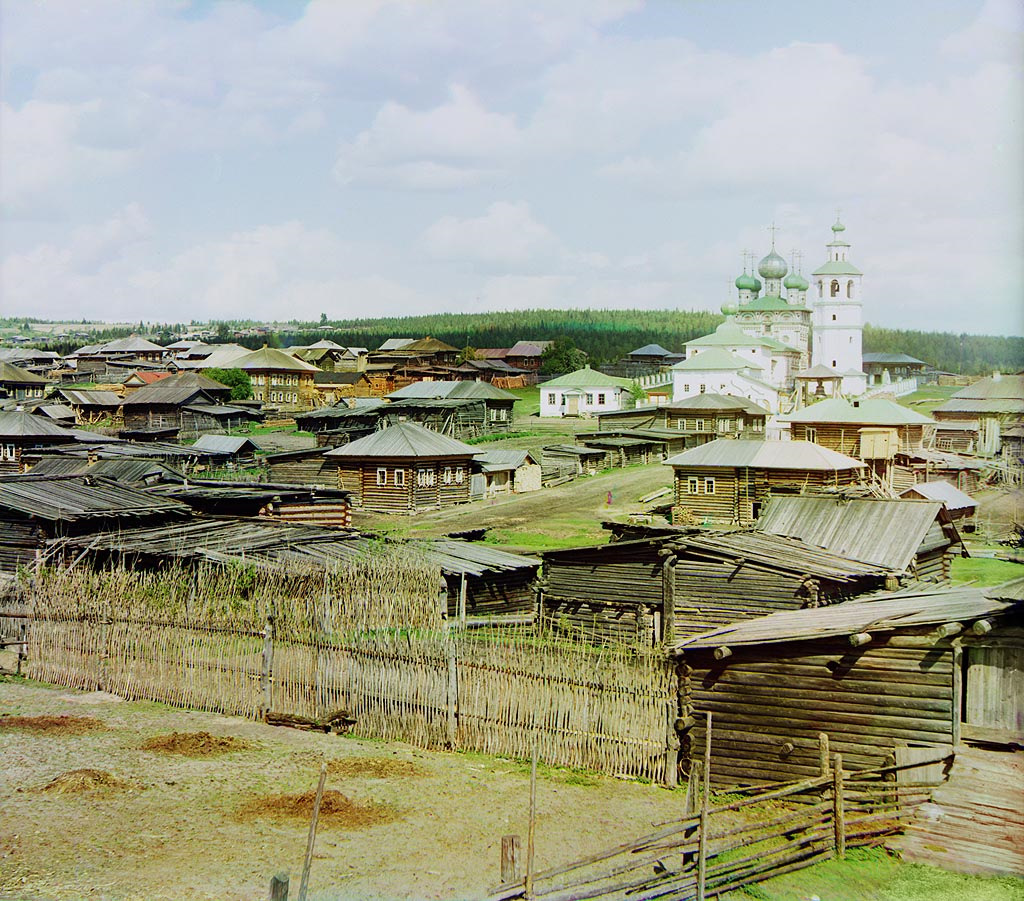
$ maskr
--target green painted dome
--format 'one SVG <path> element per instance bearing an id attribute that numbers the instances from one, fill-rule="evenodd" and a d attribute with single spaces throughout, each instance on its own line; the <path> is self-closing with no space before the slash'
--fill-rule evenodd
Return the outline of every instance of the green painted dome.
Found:
<path id="1" fill-rule="evenodd" d="M 758 265 L 758 272 L 764 279 L 772 279 L 781 278 L 786 275 L 788 268 L 787 264 L 783 257 L 778 254 L 773 247 L 769 254 L 762 258 Z"/>
<path id="2" fill-rule="evenodd" d="M 845 227 L 837 217 L 837 221 L 831 226 L 831 228 L 834 234 L 838 235 L 845 231 Z"/>
<path id="3" fill-rule="evenodd" d="M 759 294 L 763 287 L 763 283 L 756 276 L 752 276 L 755 286 L 753 290 L 755 294 Z"/>
<path id="4" fill-rule="evenodd" d="M 753 291 L 758 290 L 758 281 L 752 276 L 745 272 L 735 280 L 735 287 L 739 290 L 744 290 Z"/>
<path id="5" fill-rule="evenodd" d="M 788 290 L 805 291 L 809 289 L 809 283 L 803 276 L 795 272 L 791 272 L 783 281 L 784 287 Z"/>
<path id="6" fill-rule="evenodd" d="M 731 302 L 722 303 L 721 310 L 722 314 L 728 317 L 734 315 L 738 310 L 738 306 Z"/>

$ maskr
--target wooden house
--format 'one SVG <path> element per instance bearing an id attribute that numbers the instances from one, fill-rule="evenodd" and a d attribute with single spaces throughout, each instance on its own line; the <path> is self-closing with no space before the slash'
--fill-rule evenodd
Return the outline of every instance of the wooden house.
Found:
<path id="1" fill-rule="evenodd" d="M 579 445 L 603 452 L 604 458 L 597 466 L 601 469 L 621 468 L 631 465 L 638 465 L 664 461 L 666 457 L 664 440 L 649 434 L 643 436 L 637 431 L 623 431 L 613 434 L 608 434 L 603 432 L 576 436 L 576 440 Z"/>
<path id="2" fill-rule="evenodd" d="M 29 400 L 39 400 L 43 398 L 48 382 L 44 377 L 30 372 L 10 362 L 0 360 L 0 397 L 5 397 L 20 401 Z"/>
<path id="3" fill-rule="evenodd" d="M 135 370 L 125 377 L 122 382 L 125 396 L 141 388 L 172 375 L 171 370 Z"/>
<path id="4" fill-rule="evenodd" d="M 542 450 L 542 463 L 544 468 L 554 467 L 563 472 L 573 475 L 594 475 L 604 467 L 608 456 L 605 451 L 599 448 L 593 448 L 582 445 L 557 444 L 544 446 Z"/>
<path id="5" fill-rule="evenodd" d="M 528 386 L 527 372 L 511 366 L 499 359 L 470 359 L 463 362 L 450 370 L 451 377 L 463 381 L 483 381 L 502 389 L 521 388 Z"/>
<path id="6" fill-rule="evenodd" d="M 238 465 L 250 465 L 255 462 L 256 454 L 262 450 L 257 443 L 251 439 L 243 436 L 213 435 L 207 434 L 199 437 L 192 445 L 193 450 L 200 451 L 208 455 L 214 455 L 226 462 Z"/>
<path id="7" fill-rule="evenodd" d="M 461 428 L 443 428 L 437 429 L 458 438 L 474 437 L 481 434 L 508 432 L 513 430 L 514 420 L 514 405 L 518 399 L 516 395 L 485 381 L 453 381 L 445 380 L 416 382 L 390 393 L 388 399 L 392 405 L 401 402 L 419 400 L 469 400 L 482 402 L 483 418 L 472 422 L 466 422 Z"/>
<path id="8" fill-rule="evenodd" d="M 688 530 L 646 539 L 622 541 L 605 545 L 544 553 L 541 611 L 548 625 L 558 630 L 580 632 L 598 641 L 673 645 L 676 641 L 726 623 L 774 612 L 837 603 L 884 587 L 895 575 L 882 565 L 862 562 L 795 539 L 750 531 L 722 532 Z"/>
<path id="9" fill-rule="evenodd" d="M 889 571 L 919 580 L 941 581 L 950 579 L 952 558 L 964 552 L 963 544 L 957 528 L 940 501 L 872 498 L 848 498 L 840 496 L 775 496 L 765 507 L 755 527 L 759 531 L 798 539 L 853 558 L 883 566 Z"/>
<path id="10" fill-rule="evenodd" d="M 933 411 L 934 418 L 940 422 L 940 428 L 949 422 L 976 423 L 974 452 L 984 456 L 998 455 L 1001 451 L 1002 432 L 1024 424 L 1024 373 L 1009 375 L 997 372 L 958 391 L 948 400 Z"/>
<path id="11" fill-rule="evenodd" d="M 840 397 L 820 401 L 778 419 L 788 423 L 793 440 L 812 441 L 839 453 L 865 461 L 878 477 L 891 485 L 894 478 L 894 459 L 897 453 L 909 453 L 923 448 L 931 441 L 936 423 L 930 418 L 886 398 L 873 398 L 849 401 Z"/>
<path id="12" fill-rule="evenodd" d="M 521 341 L 517 342 L 506 351 L 503 358 L 510 366 L 533 373 L 537 373 L 541 366 L 543 354 L 553 342 L 549 341 Z"/>
<path id="13" fill-rule="evenodd" d="M 769 441 L 718 439 L 669 458 L 663 464 L 672 466 L 674 475 L 673 523 L 748 524 L 757 519 L 765 502 L 774 494 L 794 494 L 813 489 L 837 488 L 861 482 L 864 463 L 807 441 Z"/>
<path id="14" fill-rule="evenodd" d="M 23 472 L 27 467 L 27 452 L 58 445 L 75 443 L 77 439 L 73 432 L 57 425 L 46 418 L 23 411 L 0 412 L 0 472 L 9 473 Z"/>
<path id="15" fill-rule="evenodd" d="M 949 515 L 950 520 L 958 524 L 958 528 L 963 531 L 973 531 L 973 522 L 977 509 L 977 501 L 948 482 L 942 481 L 918 483 L 902 492 L 900 497 L 941 502 Z"/>
<path id="16" fill-rule="evenodd" d="M 325 457 L 323 447 L 319 447 L 269 454 L 265 456 L 264 461 L 267 466 L 270 481 L 281 483 L 324 487 L 337 484 L 337 465 Z"/>
<path id="17" fill-rule="evenodd" d="M 187 504 L 198 513 L 214 516 L 227 516 L 244 518 L 261 517 L 277 521 L 345 528 L 351 527 L 351 506 L 349 493 L 338 489 L 264 482 L 230 482 L 222 480 L 190 480 L 186 483 L 169 489 L 164 494 Z"/>
<path id="18" fill-rule="evenodd" d="M 225 403 L 230 397 L 232 389 L 196 371 L 183 371 L 139 388 L 126 397 L 122 404 L 122 414 L 125 427 L 130 429 L 153 428 L 177 428 L 184 433 L 197 434 L 207 428 L 216 428 L 219 424 L 216 416 L 211 414 L 209 409 Z M 248 423 L 249 418 L 240 413 L 235 418 Z"/>
<path id="19" fill-rule="evenodd" d="M 895 491 L 902 491 L 922 482 L 937 481 L 944 481 L 969 494 L 978 491 L 981 486 L 981 475 L 985 465 L 981 460 L 938 450 L 923 448 L 907 452 L 896 452 L 894 460 L 895 464 L 890 482 Z"/>
<path id="20" fill-rule="evenodd" d="M 314 374 L 318 371 L 317 367 L 289 355 L 283 351 L 265 346 L 260 349 L 233 360 L 231 366 L 245 372 L 250 378 L 254 399 L 264 404 L 276 406 L 283 410 L 300 410 L 312 408 L 315 404 Z"/>
<path id="21" fill-rule="evenodd" d="M 875 386 L 887 384 L 909 378 L 920 378 L 929 364 L 925 362 L 903 353 L 863 353 L 862 358 L 862 369 L 868 377 L 868 386 Z"/>
<path id="22" fill-rule="evenodd" d="M 939 756 L 950 753 L 964 741 L 1022 742 L 1020 673 L 1024 667 L 1024 632 L 1019 601 L 1000 599 L 1001 589 L 963 588 L 877 595 L 823 608 L 778 612 L 762 618 L 735 623 L 681 640 L 676 646 L 683 745 L 693 754 L 703 748 L 705 713 L 712 713 L 711 781 L 730 785 L 793 780 L 820 774 L 819 735 L 827 735 L 830 750 L 840 752 L 848 769 L 879 767 L 907 758 L 907 748 L 932 748 Z"/>
<path id="23" fill-rule="evenodd" d="M 408 513 L 467 502 L 470 498 L 471 461 L 476 452 L 473 447 L 413 423 L 399 423 L 327 452 L 323 455 L 338 466 L 338 487 L 351 492 L 355 503 L 366 509 L 392 513 Z"/>
<path id="24" fill-rule="evenodd" d="M 372 385 L 365 371 L 321 371 L 313 374 L 314 396 L 314 402 L 317 407 L 326 406 L 331 406 L 340 402 L 343 398 L 354 397 L 368 397 L 373 395 Z"/>

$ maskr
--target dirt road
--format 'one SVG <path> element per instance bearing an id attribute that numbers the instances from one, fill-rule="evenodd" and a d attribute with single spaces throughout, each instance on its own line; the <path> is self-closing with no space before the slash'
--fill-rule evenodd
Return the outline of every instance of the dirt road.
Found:
<path id="1" fill-rule="evenodd" d="M 70 715 L 98 720 L 98 728 L 76 734 L 65 726 L 37 732 L 0 726 L 0 898 L 218 900 L 266 898 L 272 874 L 288 869 L 296 897 L 308 826 L 307 819 L 274 819 L 268 797 L 314 789 L 322 757 L 334 762 L 326 787 L 341 794 L 360 816 L 328 819 L 317 840 L 309 897 L 315 899 L 453 899 L 479 897 L 498 882 L 500 837 L 511 832 L 526 838 L 529 788 L 527 765 L 478 755 L 420 751 L 410 747 L 278 728 L 239 719 L 13 681 L 0 681 L 0 713 L 28 717 Z M 588 774 L 544 769 L 538 788 L 537 866 L 552 866 L 615 843 L 679 814 L 682 793 Z M 243 739 L 249 748 L 196 758 L 142 749 L 144 742 L 177 731 Z M 96 770 L 121 783 L 88 791 L 42 789 L 62 774 L 85 768 Z"/>

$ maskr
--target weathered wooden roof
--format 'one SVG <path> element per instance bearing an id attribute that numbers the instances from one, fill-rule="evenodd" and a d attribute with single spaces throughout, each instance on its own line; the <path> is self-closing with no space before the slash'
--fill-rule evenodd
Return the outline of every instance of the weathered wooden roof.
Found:
<path id="1" fill-rule="evenodd" d="M 23 411 L 0 411 L 0 438 L 23 438 L 36 439 L 48 442 L 64 440 L 70 441 L 75 440 L 74 434 L 69 430 L 62 427 L 45 417 Z"/>
<path id="2" fill-rule="evenodd" d="M 473 447 L 413 423 L 405 422 L 395 424 L 343 446 L 335 448 L 325 453 L 324 457 L 339 458 L 372 458 L 471 457 L 477 452 Z"/>
<path id="3" fill-rule="evenodd" d="M 713 393 L 703 393 L 685 397 L 663 406 L 663 409 L 673 412 L 696 411 L 740 411 L 767 417 L 770 412 L 747 398 Z"/>
<path id="4" fill-rule="evenodd" d="M 189 516 L 191 510 L 187 505 L 133 488 L 106 478 L 87 476 L 69 476 L 55 477 L 25 475 L 0 478 L 0 509 L 14 510 L 22 514 L 49 521 L 71 521 L 93 518 L 126 518 L 159 514 L 171 517 Z"/>
<path id="5" fill-rule="evenodd" d="M 957 622 L 965 623 L 982 618 L 1011 613 L 1019 615 L 1022 608 L 1021 601 L 1000 598 L 1001 590 L 997 589 L 961 588 L 898 592 L 876 595 L 819 608 L 777 612 L 763 617 L 733 623 L 680 641 L 676 646 L 676 652 L 692 649 L 757 645 L 845 636 L 858 633 L 885 632 L 906 628 Z M 1009 583 L 1009 593 L 1017 591 L 1014 583 Z"/>
<path id="6" fill-rule="evenodd" d="M 484 451 L 474 454 L 474 463 L 478 465 L 483 472 L 493 472 L 514 470 L 528 462 L 536 462 L 530 451 L 523 449 L 491 449 Z"/>
<path id="7" fill-rule="evenodd" d="M 43 385 L 47 384 L 47 380 L 43 377 L 30 372 L 16 365 L 0 359 L 0 384 L 31 385 Z"/>
<path id="8" fill-rule="evenodd" d="M 802 441 L 716 439 L 703 445 L 686 450 L 663 461 L 665 465 L 683 468 L 708 467 L 828 471 L 841 471 L 865 468 L 862 462 L 812 442 Z"/>
<path id="9" fill-rule="evenodd" d="M 115 392 L 103 390 L 61 388 L 56 392 L 70 404 L 80 406 L 97 406 L 114 410 L 122 404 L 121 398 Z"/>
<path id="10" fill-rule="evenodd" d="M 388 397 L 393 400 L 403 399 L 424 398 L 432 399 L 437 398 L 461 399 L 466 398 L 490 400 L 507 400 L 514 401 L 518 399 L 516 395 L 483 381 L 435 381 L 414 382 L 389 394 Z"/>
<path id="11" fill-rule="evenodd" d="M 230 455 L 237 454 L 243 451 L 256 452 L 260 450 L 259 444 L 244 436 L 234 436 L 205 434 L 199 437 L 192 446 L 194 449 L 201 450 L 207 453 Z"/>
<path id="12" fill-rule="evenodd" d="M 876 563 L 895 571 L 906 571 L 940 515 L 943 506 L 939 501 L 903 499 L 897 500 L 869 498 L 848 499 L 822 496 L 793 496 L 777 495 L 768 500 L 754 528 L 759 531 L 796 538 L 854 559 Z M 957 537 L 948 539 L 950 544 L 960 541 Z"/>
<path id="13" fill-rule="evenodd" d="M 182 475 L 159 461 L 152 460 L 114 459 L 103 459 L 92 462 L 86 457 L 56 456 L 46 456 L 39 460 L 31 469 L 29 474 L 51 476 L 78 475 L 86 474 L 103 477 L 128 485 L 144 483 L 158 477 L 161 481 L 181 482 L 184 478 Z"/>
<path id="14" fill-rule="evenodd" d="M 778 417 L 780 421 L 786 421 L 800 423 L 839 423 L 846 424 L 892 426 L 923 424 L 935 425 L 935 420 L 887 398 L 873 398 L 851 401 L 836 397 L 822 400 L 790 414 Z"/>
<path id="15" fill-rule="evenodd" d="M 948 510 L 973 509 L 977 507 L 977 501 L 948 482 L 941 481 L 919 483 L 903 491 L 901 496 L 917 495 L 924 499 L 942 502 Z"/>
<path id="16" fill-rule="evenodd" d="M 123 402 L 125 408 L 159 405 L 179 406 L 203 395 L 212 400 L 229 396 L 232 389 L 198 372 L 185 371 L 151 383 L 138 389 L 126 397 Z"/>

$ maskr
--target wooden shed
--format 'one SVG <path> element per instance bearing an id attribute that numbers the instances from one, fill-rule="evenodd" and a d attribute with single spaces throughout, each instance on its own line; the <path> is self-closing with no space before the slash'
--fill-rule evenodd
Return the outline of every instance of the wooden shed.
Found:
<path id="1" fill-rule="evenodd" d="M 849 769 L 879 767 L 894 761 L 901 748 L 923 747 L 950 754 L 963 740 L 1018 744 L 1024 741 L 1024 633 L 1021 601 L 1001 599 L 1002 589 L 959 588 L 877 595 L 823 608 L 781 612 L 717 629 L 679 641 L 675 651 L 679 664 L 680 725 L 691 749 L 703 749 L 705 713 L 712 713 L 711 781 L 731 785 L 799 779 L 819 774 L 819 735 L 827 734 L 830 750 L 840 752 Z"/>
<path id="2" fill-rule="evenodd" d="M 473 447 L 412 423 L 399 423 L 325 453 L 324 457 L 338 465 L 338 487 L 351 492 L 354 502 L 367 509 L 395 513 L 408 513 L 466 502 L 470 499 L 471 461 L 476 452 Z"/>
<path id="3" fill-rule="evenodd" d="M 882 565 L 863 562 L 793 539 L 751 531 L 721 532 L 691 530 L 667 536 L 544 553 L 542 608 L 546 621 L 557 629 L 582 632 L 599 641 L 623 641 L 645 645 L 668 644 L 719 625 L 776 611 L 831 604 L 884 588 L 896 575 Z"/>
<path id="4" fill-rule="evenodd" d="M 704 445 L 683 452 L 663 461 L 674 470 L 673 523 L 748 524 L 757 519 L 765 502 L 774 494 L 796 494 L 815 489 L 837 488 L 858 483 L 865 468 L 862 462 L 807 441 L 770 441 L 717 439 Z"/>
<path id="5" fill-rule="evenodd" d="M 902 492 L 901 497 L 936 501 L 941 502 L 949 516 L 950 520 L 959 524 L 959 528 L 969 531 L 973 530 L 973 522 L 977 507 L 977 501 L 948 482 L 940 481 L 920 483 Z"/>

